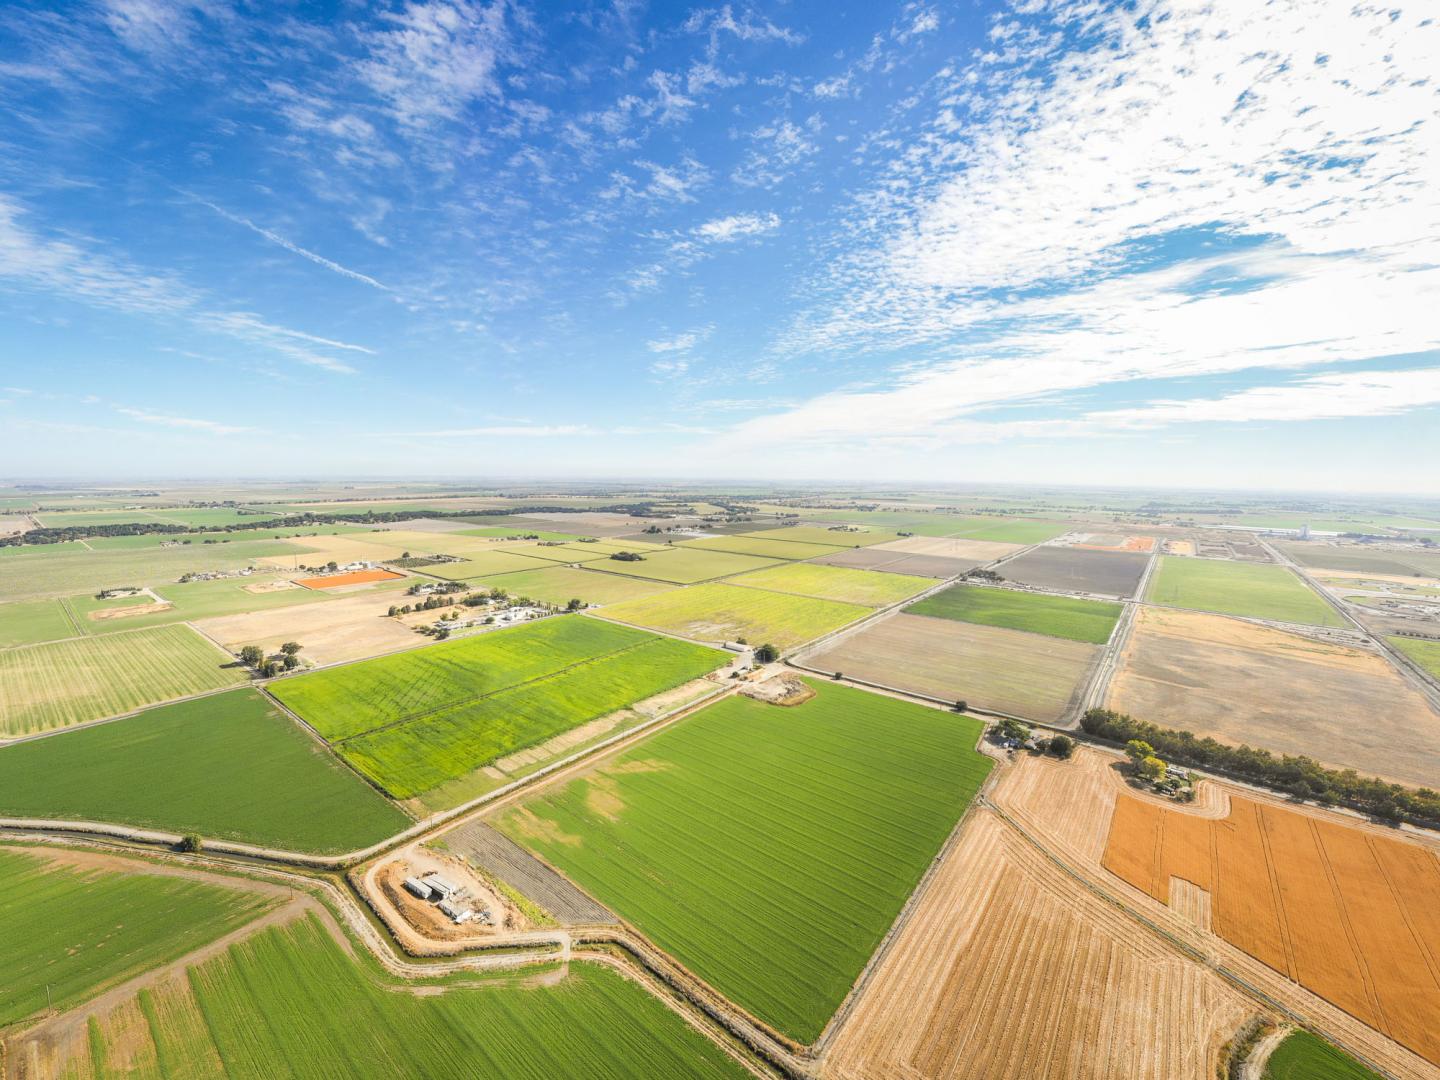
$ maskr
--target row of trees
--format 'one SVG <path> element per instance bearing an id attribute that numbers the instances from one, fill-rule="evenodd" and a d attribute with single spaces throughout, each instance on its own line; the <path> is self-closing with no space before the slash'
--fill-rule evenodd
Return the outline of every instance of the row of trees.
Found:
<path id="1" fill-rule="evenodd" d="M 1168 729 L 1111 710 L 1091 709 L 1082 718 L 1082 730 L 1093 736 L 1125 745 L 1136 739 L 1148 745 L 1151 755 L 1181 764 L 1214 770 L 1291 795 L 1330 806 L 1341 805 L 1390 822 L 1406 821 L 1423 827 L 1440 828 L 1440 793 L 1430 788 L 1413 789 L 1356 773 L 1355 769 L 1333 770 L 1306 756 L 1279 755 L 1245 745 L 1233 746 L 1188 732 Z"/>
<path id="2" fill-rule="evenodd" d="M 271 678 L 284 672 L 291 671 L 298 667 L 300 663 L 298 655 L 302 648 L 300 643 L 292 641 L 280 645 L 280 655 L 276 658 L 268 657 L 260 646 L 252 645 L 243 646 L 239 654 L 240 662 L 253 670 L 258 677 Z"/>

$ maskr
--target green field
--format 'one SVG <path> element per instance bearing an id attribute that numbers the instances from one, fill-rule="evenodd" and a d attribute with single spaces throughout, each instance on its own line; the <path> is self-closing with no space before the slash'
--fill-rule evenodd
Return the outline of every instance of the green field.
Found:
<path id="1" fill-rule="evenodd" d="M 534 558 L 516 552 L 498 549 L 468 551 L 460 555 L 462 562 L 436 564 L 422 568 L 419 572 L 432 577 L 464 581 L 496 574 L 538 569 L 551 564 L 546 560 Z"/>
<path id="2" fill-rule="evenodd" d="M 489 577 L 482 583 L 488 588 L 503 588 L 512 596 L 527 597 L 550 603 L 563 605 L 576 598 L 588 603 L 601 605 L 652 595 L 674 589 L 673 585 L 641 579 L 596 573 L 565 566 L 556 566 L 547 568 Z"/>
<path id="3" fill-rule="evenodd" d="M 46 600 L 0 604 L 0 649 L 21 645 L 50 641 L 76 636 L 78 629 L 58 600 Z"/>
<path id="4" fill-rule="evenodd" d="M 577 534 L 522 528 L 483 527 L 470 529 L 455 530 L 454 535 L 485 538 L 534 537 L 543 541 L 555 541 L 562 542 L 578 540 L 582 537 Z"/>
<path id="5" fill-rule="evenodd" d="M 898 602 L 933 587 L 934 579 L 848 568 L 805 563 L 776 566 L 746 574 L 731 580 L 731 584 L 747 586 L 829 600 L 879 607 Z"/>
<path id="6" fill-rule="evenodd" d="M 95 526 L 130 523 L 166 523 L 184 527 L 222 526 L 240 523 L 257 523 L 266 520 L 266 515 L 242 513 L 234 509 L 220 508 L 181 508 L 177 509 L 145 509 L 129 511 L 82 511 L 46 512 L 35 516 L 45 528 L 57 528 L 80 526 Z"/>
<path id="7" fill-rule="evenodd" d="M 837 552 L 845 548 L 836 545 L 809 543 L 796 541 L 767 539 L 762 535 L 728 535 L 681 541 L 678 546 L 688 548 L 723 551 L 786 560 L 807 559 Z"/>
<path id="8" fill-rule="evenodd" d="M 287 926 L 265 930 L 191 970 L 189 977 L 140 993 L 140 1031 L 103 1024 L 75 1048 L 84 1076 L 116 1075 L 123 1061 L 137 1080 L 216 1075 L 297 1080 L 329 1080 L 336 1077 L 388 1080 L 394 1077 L 503 1077 L 509 1080 L 647 1080 L 664 1077 L 741 1080 L 752 1075 L 660 1001 L 623 974 L 580 962 L 556 977 L 470 975 L 449 984 L 431 980 L 426 995 L 384 973 L 366 954 L 347 955 L 312 916 Z"/>
<path id="9" fill-rule="evenodd" d="M 992 762 L 973 749 L 983 727 L 973 720 L 833 684 L 813 683 L 817 697 L 789 708 L 734 696 L 680 721 L 621 754 L 596 772 L 504 812 L 496 823 L 508 835 L 538 852 L 723 993 L 793 1038 L 812 1043 L 840 1003 L 986 776 Z"/>
<path id="10" fill-rule="evenodd" d="M 130 717 L 55 737 L 0 748 L 0 815 L 112 822 L 314 853 L 342 853 L 371 845 L 408 827 L 412 820 L 335 758 L 256 690 L 245 689 L 155 708 Z"/>
<path id="11" fill-rule="evenodd" d="M 595 570 L 680 584 L 689 584 L 729 576 L 775 564 L 777 559 L 690 548 L 674 547 L 653 553 L 643 552 L 643 561 L 631 562 L 607 559 L 589 564 Z"/>
<path id="12" fill-rule="evenodd" d="M 1436 678 L 1440 678 L 1440 641 L 1393 636 L 1386 639 L 1390 644 L 1402 652 L 1417 664 Z"/>
<path id="13" fill-rule="evenodd" d="M 1071 524 L 1060 522 L 1020 520 L 998 520 L 990 519 L 989 523 L 963 527 L 955 533 L 946 534 L 978 541 L 1030 544 L 1041 543 L 1064 534 L 1072 528 Z"/>
<path id="14" fill-rule="evenodd" d="M 267 527 L 227 532 L 222 531 L 186 534 L 144 534 L 129 536 L 99 537 L 88 538 L 84 543 L 93 550 L 122 550 L 145 549 L 160 550 L 162 544 L 179 542 L 184 547 L 205 549 L 223 544 L 292 538 L 314 538 L 368 532 L 363 527 L 350 525 L 304 526 L 271 525 Z"/>
<path id="15" fill-rule="evenodd" d="M 723 653 L 581 616 L 562 616 L 307 675 L 273 685 L 275 695 L 324 735 L 351 764 L 397 798 L 416 797 L 466 775 L 498 759 L 713 671 L 725 661 Z"/>
<path id="16" fill-rule="evenodd" d="M 813 526 L 787 526 L 778 529 L 742 534 L 769 540 L 786 541 L 823 545 L 838 548 L 851 548 L 869 546 L 899 539 L 899 531 L 866 527 L 858 531 L 851 531 Z"/>
<path id="17" fill-rule="evenodd" d="M 1304 1030 L 1294 1030 L 1275 1048 L 1267 1062 L 1264 1073 L 1264 1080 L 1381 1080 L 1380 1076 L 1356 1061 L 1346 1053 Z"/>
<path id="18" fill-rule="evenodd" d="M 605 617 L 703 641 L 731 641 L 742 638 L 752 644 L 772 643 L 782 649 L 792 648 L 837 629 L 871 613 L 871 609 L 861 606 L 714 582 L 612 605 L 603 610 Z"/>
<path id="19" fill-rule="evenodd" d="M 1337 612 L 1293 573 L 1282 566 L 1169 556 L 1162 556 L 1148 587 L 1146 600 L 1150 603 L 1240 616 L 1332 627 L 1342 627 L 1347 624 Z"/>
<path id="20" fill-rule="evenodd" d="M 146 706 L 247 681 L 245 672 L 232 666 L 218 648 L 185 625 L 175 625 L 125 633 L 73 639 L 0 651 L 0 736 L 30 734 L 123 713 Z"/>
<path id="21" fill-rule="evenodd" d="M 102 634 L 214 617 L 331 601 L 340 597 L 319 591 L 300 588 L 260 593 L 246 591 L 245 585 L 282 580 L 279 576 L 269 575 L 250 578 L 232 578 L 155 586 L 154 591 L 161 599 L 174 605 L 167 610 L 109 619 L 92 619 L 90 613 L 151 602 L 148 597 L 100 601 L 92 595 L 81 595 L 63 600 L 73 614 L 76 623 L 83 634 Z M 409 583 L 400 581 L 377 582 L 368 588 L 381 590 L 400 587 Z"/>
<path id="22" fill-rule="evenodd" d="M 210 545 L 110 550 L 88 550 L 78 543 L 0 548 L 0 596 L 13 600 L 94 593 L 106 588 L 130 585 L 142 586 L 176 582 L 186 572 L 243 569 L 261 557 L 298 554 L 303 557 L 308 552 L 286 541 L 266 539 Z"/>
<path id="23" fill-rule="evenodd" d="M 1002 589 L 955 584 L 942 592 L 926 598 L 907 609 L 908 613 L 1033 632 L 1076 641 L 1103 644 L 1107 642 L 1123 609 L 1119 604 Z"/>
<path id="24" fill-rule="evenodd" d="M 126 873 L 73 864 L 62 851 L 53 859 L 33 851 L 0 847 L 0 996 L 0 1028 L 46 1011 L 47 997 L 60 1011 L 128 978 L 175 959 L 252 919 L 267 903 L 254 893 L 143 872 L 147 865 L 136 861 Z"/>
<path id="25" fill-rule="evenodd" d="M 1312 541 L 1308 543 L 1297 542 L 1276 544 L 1286 555 L 1303 566 L 1372 573 L 1434 578 L 1440 578 L 1440 551 L 1415 548 L 1389 549 L 1357 544 L 1338 547 Z"/>

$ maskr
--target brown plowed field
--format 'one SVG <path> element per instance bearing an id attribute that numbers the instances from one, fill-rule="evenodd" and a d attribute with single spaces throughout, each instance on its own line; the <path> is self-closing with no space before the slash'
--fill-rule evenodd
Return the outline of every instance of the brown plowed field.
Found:
<path id="1" fill-rule="evenodd" d="M 1023 545 L 1010 543 L 977 541 L 954 538 L 914 536 L 879 545 L 876 550 L 902 552 L 908 554 L 938 556 L 968 561 L 972 565 L 990 562 L 1022 549 Z"/>
<path id="2" fill-rule="evenodd" d="M 806 657 L 802 662 L 818 669 L 950 701 L 962 699 L 977 707 L 1042 721 L 1056 722 L 1066 714 L 1102 650 L 1093 645 L 1019 631 L 917 615 L 899 614 L 880 621 Z"/>
<path id="3" fill-rule="evenodd" d="M 1283 753 L 1309 755 L 1331 765 L 1346 766 L 1405 783 L 1434 786 L 1440 777 L 1440 716 L 1387 660 L 1375 653 L 1220 616 L 1148 607 L 1140 609 L 1122 661 L 1109 687 L 1107 707 L 1168 726 L 1210 736 L 1231 744 L 1246 743 Z"/>
<path id="4" fill-rule="evenodd" d="M 821 1075 L 832 1080 L 873 1080 L 877 1078 L 1075 1080 L 1124 1077 L 1128 1080 L 1207 1080 L 1214 1076 L 1221 1047 L 1253 1010 L 1238 993 L 1205 968 L 1169 948 L 1114 907 L 1092 895 L 987 810 L 976 809 L 825 1053 Z"/>
<path id="5" fill-rule="evenodd" d="M 382 569 L 367 569 L 340 574 L 296 579 L 296 584 L 309 589 L 328 589 L 398 579 L 405 575 Z"/>
<path id="6" fill-rule="evenodd" d="M 1094 593 L 1124 598 L 1133 596 L 1149 561 L 1149 556 L 1137 552 L 1086 550 L 1075 547 L 1046 546 L 1036 548 L 1004 564 L 1000 572 L 1009 580 L 1045 589 Z"/>
<path id="7" fill-rule="evenodd" d="M 257 644 L 268 652 L 275 652 L 282 643 L 293 640 L 302 643 L 301 658 L 317 665 L 359 659 L 422 644 L 426 640 L 397 620 L 387 617 L 388 608 L 400 598 L 397 593 L 364 591 L 353 596 L 265 611 L 199 620 L 193 625 L 234 654 L 246 644 Z"/>
<path id="8" fill-rule="evenodd" d="M 1214 933 L 1434 1063 L 1440 1064 L 1440 865 L 1440 857 L 1426 849 L 1267 803 L 1235 797 L 1226 820 L 1207 820 L 1124 795 L 1116 803 L 1102 865 L 1126 881 L 1162 902 L 1170 902 L 1170 880 L 1178 877 L 1209 893 Z"/>

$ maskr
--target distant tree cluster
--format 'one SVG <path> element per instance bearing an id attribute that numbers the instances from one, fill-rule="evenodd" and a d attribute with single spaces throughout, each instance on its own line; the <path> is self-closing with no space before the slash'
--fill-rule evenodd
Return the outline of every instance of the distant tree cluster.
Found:
<path id="1" fill-rule="evenodd" d="M 644 557 L 638 553 L 627 551 L 619 551 L 610 555 L 611 559 L 619 561 L 632 562 L 644 561 Z"/>
<path id="2" fill-rule="evenodd" d="M 1440 828 L 1440 792 L 1427 788 L 1413 789 L 1356 773 L 1355 769 L 1333 770 L 1306 756 L 1276 755 L 1264 749 L 1226 745 L 1208 737 L 1197 737 L 1193 733 L 1164 728 L 1111 710 L 1091 709 L 1082 718 L 1082 730 L 1093 736 L 1122 744 L 1141 743 L 1151 752 L 1146 755 L 1185 765 L 1211 769 L 1291 795 L 1329 805 L 1340 805 L 1392 822 L 1404 821 L 1423 827 Z"/>

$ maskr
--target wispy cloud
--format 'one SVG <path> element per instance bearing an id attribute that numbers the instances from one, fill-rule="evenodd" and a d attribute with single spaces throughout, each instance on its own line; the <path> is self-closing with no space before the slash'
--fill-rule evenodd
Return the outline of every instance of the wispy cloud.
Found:
<path id="1" fill-rule="evenodd" d="M 258 430 L 252 427 L 226 424 L 205 419 L 176 416 L 123 406 L 114 406 L 116 412 L 143 423 L 173 428 L 206 432 L 216 435 L 230 435 L 250 433 Z"/>
<path id="2" fill-rule="evenodd" d="M 183 192 L 191 199 L 213 211 L 224 219 L 248 229 L 272 243 L 342 276 L 386 292 L 394 291 L 372 277 L 346 267 L 298 245 L 284 237 L 245 218 L 189 192 Z"/>
<path id="3" fill-rule="evenodd" d="M 781 218 L 772 212 L 762 214 L 746 213 L 727 216 L 703 223 L 694 230 L 695 234 L 703 239 L 718 242 L 730 242 L 743 238 L 757 236 L 772 232 L 781 226 Z"/>

